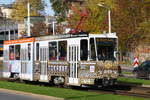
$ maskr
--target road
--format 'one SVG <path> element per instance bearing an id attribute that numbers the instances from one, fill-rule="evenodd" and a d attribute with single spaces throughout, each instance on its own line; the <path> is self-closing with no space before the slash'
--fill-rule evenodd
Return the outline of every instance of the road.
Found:
<path id="1" fill-rule="evenodd" d="M 133 67 L 128 65 L 122 64 L 120 64 L 120 65 L 122 69 L 122 71 L 127 72 L 132 72 L 133 71 Z"/>
<path id="2" fill-rule="evenodd" d="M 11 93 L 8 93 L 0 91 L 0 100 L 44 100 L 42 99 L 41 99 L 34 97 L 29 96 L 19 95 Z"/>
<path id="3" fill-rule="evenodd" d="M 123 74 L 123 72 L 127 72 L 132 73 L 133 69 L 133 67 L 128 65 L 123 64 L 119 65 L 121 66 L 122 72 Z M 121 76 L 125 77 L 130 78 L 135 78 L 137 77 L 133 74 L 124 74 Z"/>
<path id="4" fill-rule="evenodd" d="M 41 95 L 34 94 L 21 92 L 10 90 L 0 89 L 0 100 L 64 100 L 62 99 L 61 99 L 53 97 L 49 97 Z"/>

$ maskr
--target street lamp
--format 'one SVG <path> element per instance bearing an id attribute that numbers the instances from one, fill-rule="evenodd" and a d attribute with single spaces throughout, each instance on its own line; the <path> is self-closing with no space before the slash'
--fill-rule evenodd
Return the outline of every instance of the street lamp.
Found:
<path id="1" fill-rule="evenodd" d="M 104 4 L 99 4 L 101 3 L 97 4 L 98 6 L 103 7 L 107 9 L 108 9 L 108 19 L 109 23 L 108 21 L 109 25 L 109 33 L 111 33 L 111 17 L 110 13 L 111 15 L 110 7 L 109 9 L 106 5 L 105 7 Z"/>
<path id="2" fill-rule="evenodd" d="M 30 29 L 30 5 L 29 0 L 28 1 L 27 5 L 28 11 L 28 16 L 27 21 L 28 19 L 27 24 L 28 22 L 27 27 L 28 25 L 27 29 L 27 32 L 29 33 L 27 33 L 29 37 L 31 36 Z"/>

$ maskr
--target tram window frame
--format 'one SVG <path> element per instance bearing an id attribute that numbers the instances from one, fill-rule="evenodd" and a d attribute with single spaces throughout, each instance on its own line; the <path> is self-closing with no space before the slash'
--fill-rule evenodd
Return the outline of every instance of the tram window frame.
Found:
<path id="1" fill-rule="evenodd" d="M 21 46 L 19 45 L 15 45 L 15 60 L 20 60 L 20 54 Z"/>
<path id="2" fill-rule="evenodd" d="M 95 61 L 96 59 L 96 50 L 95 45 L 96 47 L 95 40 L 94 38 L 90 38 L 90 60 Z"/>
<path id="3" fill-rule="evenodd" d="M 39 55 L 40 51 L 40 44 L 38 43 L 36 43 L 36 60 L 39 60 L 40 58 L 40 53 Z"/>
<path id="4" fill-rule="evenodd" d="M 51 42 L 48 43 L 49 56 L 48 54 L 49 58 L 48 56 L 49 60 L 57 60 L 57 50 L 58 46 L 57 48 L 57 42 L 55 41 Z M 51 45 L 50 46 L 50 44 L 51 44 Z M 53 55 L 53 56 L 52 57 L 52 55 Z"/>
<path id="5" fill-rule="evenodd" d="M 81 40 L 80 41 L 80 60 L 87 61 L 88 59 L 88 40 L 87 39 L 83 39 Z M 85 40 L 86 42 L 85 44 L 84 42 Z M 82 42 L 83 41 L 83 44 Z"/>
<path id="6" fill-rule="evenodd" d="M 14 45 L 10 45 L 9 48 L 9 60 L 15 60 L 15 46 Z M 11 48 L 12 46 L 12 50 Z"/>
<path id="7" fill-rule="evenodd" d="M 59 51 L 58 56 L 59 56 L 58 59 L 61 60 L 66 60 L 67 56 L 67 41 L 58 41 L 58 53 Z"/>
<path id="8" fill-rule="evenodd" d="M 31 60 L 31 44 L 28 44 L 28 60 Z"/>
<path id="9" fill-rule="evenodd" d="M 107 38 L 96 38 L 97 52 L 98 60 L 116 60 L 115 56 L 114 58 L 114 53 L 116 46 L 116 40 L 114 38 L 110 38 L 106 40 L 108 41 L 104 40 Z M 104 39 L 102 40 L 101 41 L 101 45 L 100 43 L 99 41 L 98 43 L 99 39 Z"/>

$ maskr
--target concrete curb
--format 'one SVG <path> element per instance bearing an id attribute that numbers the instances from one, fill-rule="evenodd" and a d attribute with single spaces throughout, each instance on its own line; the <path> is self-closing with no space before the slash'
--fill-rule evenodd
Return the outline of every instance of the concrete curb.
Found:
<path id="1" fill-rule="evenodd" d="M 0 91 L 13 94 L 17 94 L 27 96 L 29 96 L 40 99 L 41 98 L 43 100 L 66 100 L 64 98 L 60 98 L 56 97 L 48 96 L 37 94 L 29 93 L 20 91 L 12 90 L 4 89 L 0 88 Z"/>
<path id="2" fill-rule="evenodd" d="M 150 85 L 142 85 L 142 87 L 150 88 Z"/>

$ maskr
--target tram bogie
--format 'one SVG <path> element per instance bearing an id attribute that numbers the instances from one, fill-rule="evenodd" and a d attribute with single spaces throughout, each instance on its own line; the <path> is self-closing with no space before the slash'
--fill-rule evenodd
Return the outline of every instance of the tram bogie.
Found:
<path id="1" fill-rule="evenodd" d="M 113 85 L 116 81 L 118 75 L 117 68 L 118 61 L 117 60 L 117 54 L 118 40 L 117 36 L 113 33 L 107 34 L 67 34 L 52 36 L 47 36 L 31 38 L 22 39 L 6 41 L 4 43 L 4 68 L 3 77 L 14 78 L 19 78 L 23 80 L 35 81 L 48 82 L 52 82 L 57 85 L 72 85 L 76 86 L 91 85 L 98 85 L 96 86 L 102 85 L 104 86 L 109 85 Z"/>

